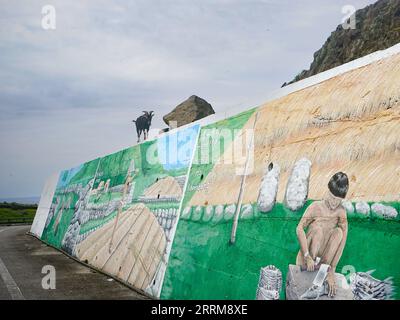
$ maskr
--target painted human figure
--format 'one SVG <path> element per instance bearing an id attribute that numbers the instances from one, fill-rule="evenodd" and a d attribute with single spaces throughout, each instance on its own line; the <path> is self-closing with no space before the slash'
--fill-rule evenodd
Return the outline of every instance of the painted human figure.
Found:
<path id="1" fill-rule="evenodd" d="M 296 263 L 309 272 L 314 271 L 319 264 L 326 264 L 330 266 L 326 280 L 328 285 L 328 294 L 332 297 L 336 294 L 335 271 L 337 265 L 342 255 L 346 242 L 348 230 L 348 226 L 346 210 L 341 204 L 347 193 L 349 185 L 348 176 L 344 173 L 338 171 L 330 180 L 328 184 L 328 190 L 325 197 L 322 201 L 313 202 L 306 210 L 297 227 L 296 232 L 300 246 L 300 250 L 297 256 Z"/>

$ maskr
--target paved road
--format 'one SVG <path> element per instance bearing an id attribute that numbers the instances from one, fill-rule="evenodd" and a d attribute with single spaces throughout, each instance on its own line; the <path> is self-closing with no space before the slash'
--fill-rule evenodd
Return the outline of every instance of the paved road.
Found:
<path id="1" fill-rule="evenodd" d="M 31 226 L 10 226 L 8 227 L 0 227 L 0 300 L 19 299 L 136 299 L 147 299 L 146 297 L 109 278 L 86 267 L 73 260 L 56 250 L 44 244 L 40 241 L 26 234 Z M 41 273 L 44 265 L 51 265 L 55 267 L 56 273 L 56 290 L 46 290 L 42 288 L 42 280 L 45 275 Z"/>

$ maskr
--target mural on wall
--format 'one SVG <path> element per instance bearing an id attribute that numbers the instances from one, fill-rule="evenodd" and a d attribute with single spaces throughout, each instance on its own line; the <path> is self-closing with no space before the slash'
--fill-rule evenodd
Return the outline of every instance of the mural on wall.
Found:
<path id="1" fill-rule="evenodd" d="M 146 142 L 128 149 L 91 161 L 72 169 L 63 171 L 60 175 L 42 236 L 42 240 L 49 243 L 86 263 L 154 296 L 159 294 L 161 283 L 173 237 L 173 231 L 177 222 L 178 212 L 189 167 L 198 133 L 199 126 L 195 125 L 167 134 L 156 140 Z"/>
<path id="2" fill-rule="evenodd" d="M 397 258 L 400 242 L 399 210 L 400 206 L 400 117 L 400 98 L 398 89 L 400 84 L 400 53 L 388 58 L 348 72 L 270 102 L 254 110 L 202 128 L 194 160 L 207 150 L 208 142 L 203 143 L 201 137 L 214 128 L 215 144 L 223 145 L 222 151 L 217 155 L 218 161 L 192 165 L 178 225 L 161 294 L 162 299 L 250 299 L 268 297 L 316 299 L 383 298 L 399 298 L 399 294 L 392 289 L 400 285 L 400 262 Z M 228 163 L 222 159 L 234 154 L 238 145 L 253 152 L 250 169 L 241 174 L 237 162 Z M 224 139 L 222 132 L 242 128 L 230 143 L 219 143 L 218 139 Z M 243 138 L 247 130 L 254 131 L 254 142 L 249 150 L 249 141 Z M 343 185 L 332 187 L 339 175 Z M 294 285 L 301 289 L 299 293 L 292 290 Z M 265 266 L 272 266 L 269 271 L 265 272 Z M 240 160 L 239 167 L 247 162 Z M 346 189 L 346 193 L 340 193 L 341 188 Z M 372 278 L 370 270 L 375 270 Z"/>
<path id="3" fill-rule="evenodd" d="M 254 299 L 265 300 L 288 299 L 399 299 L 400 265 L 398 254 L 400 247 L 400 154 L 400 53 L 386 55 L 384 59 L 351 70 L 310 86 L 223 120 L 200 127 L 196 125 L 181 128 L 158 138 L 64 171 L 46 189 L 32 231 L 44 241 L 91 265 L 155 297 L 165 299 Z"/>

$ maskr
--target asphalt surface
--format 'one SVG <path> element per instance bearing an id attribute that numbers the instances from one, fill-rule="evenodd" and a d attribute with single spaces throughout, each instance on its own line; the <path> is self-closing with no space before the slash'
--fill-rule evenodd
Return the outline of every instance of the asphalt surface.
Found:
<path id="1" fill-rule="evenodd" d="M 10 226 L 4 227 L 0 226 L 0 300 L 21 299 L 31 300 L 64 299 L 70 300 L 83 299 L 91 299 L 95 300 L 104 299 L 121 299 L 140 300 L 148 298 L 116 281 L 79 263 L 60 252 L 44 244 L 37 239 L 26 234 L 31 226 Z M 49 265 L 54 267 L 55 273 L 55 289 L 43 289 L 42 280 L 47 274 L 42 274 L 42 268 Z"/>

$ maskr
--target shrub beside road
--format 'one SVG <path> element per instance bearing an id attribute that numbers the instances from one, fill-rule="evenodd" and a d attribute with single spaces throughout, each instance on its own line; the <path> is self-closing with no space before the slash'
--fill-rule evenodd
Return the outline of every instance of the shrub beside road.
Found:
<path id="1" fill-rule="evenodd" d="M 0 225 L 4 224 L 32 223 L 37 209 L 37 204 L 26 204 L 10 203 L 4 202 L 0 204 Z"/>

